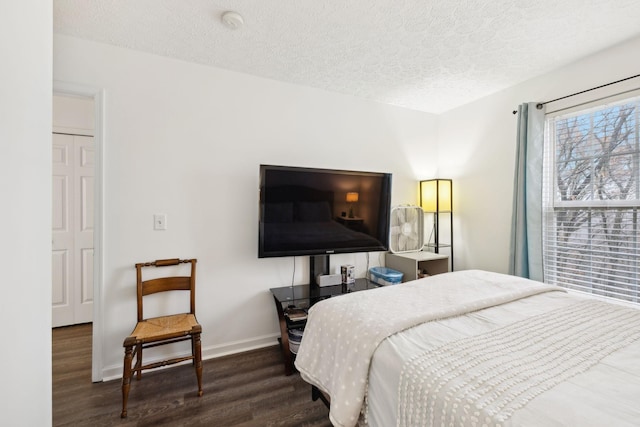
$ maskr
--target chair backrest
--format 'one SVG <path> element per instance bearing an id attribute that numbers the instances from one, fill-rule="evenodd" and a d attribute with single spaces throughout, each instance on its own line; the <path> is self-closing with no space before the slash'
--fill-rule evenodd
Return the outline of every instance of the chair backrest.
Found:
<path id="1" fill-rule="evenodd" d="M 139 263 L 135 264 L 137 276 L 137 297 L 138 321 L 144 320 L 143 313 L 143 297 L 154 293 L 170 291 L 190 291 L 190 313 L 195 315 L 195 288 L 196 266 L 197 259 L 181 259 L 176 258 L 172 259 L 166 259 L 143 263 Z M 180 264 L 190 264 L 190 276 L 169 276 L 143 280 L 142 275 L 143 268 L 150 267 L 159 267 L 176 266 Z"/>

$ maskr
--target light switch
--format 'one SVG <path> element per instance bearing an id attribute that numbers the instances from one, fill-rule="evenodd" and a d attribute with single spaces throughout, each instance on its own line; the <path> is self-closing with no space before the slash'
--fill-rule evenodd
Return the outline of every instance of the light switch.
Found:
<path id="1" fill-rule="evenodd" d="M 154 230 L 165 230 L 167 229 L 167 225 L 166 220 L 167 222 L 166 214 L 154 214 Z"/>

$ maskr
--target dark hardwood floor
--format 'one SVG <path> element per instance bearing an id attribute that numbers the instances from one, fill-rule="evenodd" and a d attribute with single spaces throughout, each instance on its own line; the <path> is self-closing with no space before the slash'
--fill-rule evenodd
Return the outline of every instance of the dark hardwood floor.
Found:
<path id="1" fill-rule="evenodd" d="M 319 401 L 311 401 L 311 387 L 296 373 L 287 377 L 284 373 L 281 354 L 278 346 L 271 347 L 235 355 L 204 361 L 203 372 L 203 396 L 198 399 L 195 374 L 191 364 L 162 370 L 144 372 L 141 381 L 132 380 L 127 419 L 121 419 L 121 389 L 119 380 L 91 384 L 91 324 L 53 329 L 53 426 L 112 426 L 117 425 L 164 426 L 330 426 L 327 408 Z"/>

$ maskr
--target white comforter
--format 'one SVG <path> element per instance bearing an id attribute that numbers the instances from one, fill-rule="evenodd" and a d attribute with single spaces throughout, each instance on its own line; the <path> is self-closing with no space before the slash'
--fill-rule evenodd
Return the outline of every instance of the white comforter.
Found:
<path id="1" fill-rule="evenodd" d="M 474 270 L 470 270 L 434 276 L 424 281 L 417 281 L 345 295 L 320 302 L 311 308 L 306 328 L 295 364 L 304 379 L 329 394 L 331 398 L 330 419 L 335 426 L 353 426 L 357 424 L 366 396 L 368 374 L 372 356 L 381 342 L 389 336 L 424 322 L 452 317 L 550 291 L 561 291 L 559 288 L 510 276 Z"/>
<path id="2" fill-rule="evenodd" d="M 371 362 L 367 395 L 367 421 L 371 427 L 389 427 L 405 423 L 411 425 L 429 425 L 429 421 L 421 422 L 419 412 L 411 410 L 412 402 L 431 402 L 427 407 L 437 420 L 435 425 L 442 425 L 441 418 L 445 414 L 447 425 L 463 425 L 473 418 L 457 421 L 450 419 L 462 414 L 459 399 L 482 398 L 482 393 L 468 394 L 471 385 L 490 381 L 492 386 L 508 388 L 514 385 L 510 380 L 528 372 L 520 371 L 512 377 L 508 376 L 514 360 L 507 362 L 506 356 L 515 356 L 516 361 L 533 355 L 522 354 L 530 349 L 540 354 L 528 368 L 560 374 L 532 377 L 539 382 L 526 388 L 537 394 L 532 400 L 530 394 L 498 393 L 476 406 L 486 415 L 494 411 L 492 425 L 515 427 L 543 426 L 548 427 L 638 427 L 640 423 L 640 341 L 632 339 L 640 333 L 639 309 L 605 310 L 602 314 L 617 312 L 623 317 L 604 322 L 591 311 L 601 305 L 590 298 L 562 292 L 547 292 L 460 316 L 422 324 L 384 340 L 377 349 Z M 427 369 L 420 375 L 412 375 L 405 371 L 419 362 L 442 363 L 456 360 L 456 364 L 448 364 L 436 380 L 447 379 L 446 389 L 458 388 L 451 401 L 458 405 L 445 408 L 446 396 L 437 402 L 430 400 L 439 393 L 432 393 L 427 397 L 402 396 L 409 381 L 418 384 L 432 381 L 434 371 Z M 518 332 L 521 322 L 531 322 L 533 332 L 536 324 L 556 319 L 577 310 L 572 320 L 560 325 L 560 334 L 536 338 L 527 328 Z M 606 337 L 614 340 L 613 344 L 602 346 L 601 337 L 591 342 L 590 333 L 581 333 L 571 336 L 570 329 L 578 325 L 591 332 L 596 332 L 601 328 L 614 328 L 616 332 Z M 561 340 L 568 336 L 566 351 L 555 344 L 534 345 L 536 341 L 557 338 Z M 486 340 L 506 333 L 508 337 L 506 345 Z M 477 371 L 489 362 L 501 369 L 488 369 L 479 377 Z M 462 357 L 458 350 L 462 345 L 476 357 Z M 490 353 L 496 350 L 498 354 L 482 361 L 479 353 Z M 472 369 L 453 375 L 454 370 L 465 365 Z M 571 347 L 580 352 L 571 356 Z M 611 308 L 612 304 L 602 303 Z"/>
<path id="3" fill-rule="evenodd" d="M 454 340 L 436 348 L 418 353 L 403 364 L 398 391 L 397 424 L 400 427 L 453 425 L 463 427 L 486 425 L 506 426 L 517 425 L 537 425 L 538 422 L 512 423 L 514 414 L 559 385 L 586 373 L 611 354 L 636 342 L 640 336 L 640 311 L 595 300 L 575 300 L 565 306 L 508 324 L 485 333 Z M 620 426 L 626 417 L 608 419 Z M 546 407 L 543 413 L 548 416 L 553 412 Z M 582 427 L 587 426 L 587 419 L 578 424 Z"/>

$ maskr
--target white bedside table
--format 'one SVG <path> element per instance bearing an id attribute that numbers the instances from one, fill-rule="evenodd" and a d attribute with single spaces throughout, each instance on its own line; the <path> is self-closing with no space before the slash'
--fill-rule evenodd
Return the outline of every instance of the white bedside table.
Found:
<path id="1" fill-rule="evenodd" d="M 419 251 L 421 252 L 397 253 L 386 253 L 385 258 L 385 263 L 386 267 L 399 271 L 403 273 L 403 282 L 414 280 L 418 279 L 418 271 L 425 271 L 430 275 L 444 273 L 449 271 L 449 255 L 438 254 L 431 252 Z"/>

